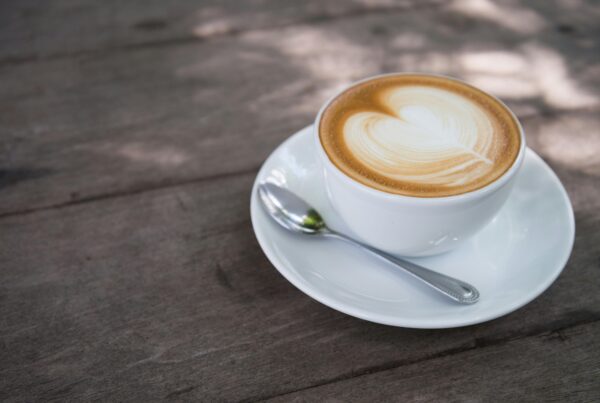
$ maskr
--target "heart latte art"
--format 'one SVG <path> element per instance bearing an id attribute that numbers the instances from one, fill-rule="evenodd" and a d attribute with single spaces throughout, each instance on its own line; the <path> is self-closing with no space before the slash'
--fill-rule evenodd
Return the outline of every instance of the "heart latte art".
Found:
<path id="1" fill-rule="evenodd" d="M 495 180 L 511 166 L 518 152 L 520 141 L 518 125 L 505 107 L 489 95 L 458 81 L 432 76 L 396 75 L 367 81 L 350 88 L 335 99 L 324 112 L 319 129 L 321 141 L 329 157 L 338 168 L 357 181 L 383 191 L 411 196 L 428 197 L 448 196 L 475 190 Z"/>

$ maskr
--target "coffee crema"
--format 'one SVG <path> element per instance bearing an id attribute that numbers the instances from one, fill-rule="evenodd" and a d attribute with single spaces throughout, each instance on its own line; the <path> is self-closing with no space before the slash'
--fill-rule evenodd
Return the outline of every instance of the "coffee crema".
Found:
<path id="1" fill-rule="evenodd" d="M 469 85 L 449 78 L 416 74 L 382 76 L 352 86 L 334 99 L 322 114 L 319 127 L 320 141 L 330 160 L 345 174 L 364 185 L 389 193 L 418 197 L 439 197 L 456 195 L 479 189 L 494 181 L 510 168 L 518 154 L 521 142 L 519 125 L 506 107 L 489 95 Z"/>

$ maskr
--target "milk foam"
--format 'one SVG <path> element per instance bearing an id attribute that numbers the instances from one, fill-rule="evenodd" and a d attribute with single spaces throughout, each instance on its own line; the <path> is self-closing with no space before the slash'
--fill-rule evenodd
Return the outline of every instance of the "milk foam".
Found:
<path id="1" fill-rule="evenodd" d="M 441 197 L 461 194 L 481 188 L 497 179 L 511 167 L 522 148 L 521 129 L 511 112 L 500 102 L 482 91 L 456 80 L 437 76 L 416 74 L 399 74 L 379 77 L 364 81 L 348 88 L 332 100 L 325 109 L 319 121 L 318 133 L 322 145 L 331 162 L 352 179 L 372 188 L 390 193 L 418 197 Z"/>
<path id="2" fill-rule="evenodd" d="M 348 149 L 356 158 L 378 175 L 393 180 L 454 187 L 468 184 L 490 173 L 494 168 L 494 157 L 492 150 L 498 131 L 485 110 L 465 96 L 445 89 L 429 86 L 407 85 L 387 89 L 379 95 L 379 101 L 386 111 L 357 111 L 348 118 L 343 126 L 343 139 Z"/>

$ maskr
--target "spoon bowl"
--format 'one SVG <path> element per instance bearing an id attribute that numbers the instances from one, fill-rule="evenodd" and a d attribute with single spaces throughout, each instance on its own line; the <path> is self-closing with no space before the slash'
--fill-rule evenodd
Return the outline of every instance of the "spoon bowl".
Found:
<path id="1" fill-rule="evenodd" d="M 304 200 L 289 190 L 269 182 L 264 182 L 258 186 L 258 194 L 263 208 L 270 217 L 281 226 L 292 232 L 309 235 L 321 235 L 336 238 L 350 243 L 368 251 L 379 258 L 384 260 L 405 271 L 454 301 L 463 304 L 472 304 L 478 301 L 480 294 L 475 287 L 467 283 L 449 276 L 444 275 L 374 248 L 329 228 L 320 214 Z"/>

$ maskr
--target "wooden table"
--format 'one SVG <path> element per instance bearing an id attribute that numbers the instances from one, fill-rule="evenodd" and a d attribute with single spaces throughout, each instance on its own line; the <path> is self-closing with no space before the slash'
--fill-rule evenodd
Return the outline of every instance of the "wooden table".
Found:
<path id="1" fill-rule="evenodd" d="M 600 7 L 594 1 L 416 1 L 204 1 L 22 1 L 0 3 L 0 399 L 10 401 L 144 401 L 167 400 L 206 401 L 600 401 L 600 24 Z M 269 263 L 256 242 L 249 219 L 249 189 L 262 161 L 290 134 L 310 123 L 322 102 L 342 85 L 366 76 L 391 71 L 431 71 L 461 77 L 503 98 L 522 120 L 529 144 L 553 167 L 567 188 L 575 209 L 577 234 L 571 259 L 557 282 L 538 299 L 514 313 L 488 323 L 458 329 L 427 331 L 387 327 L 352 318 L 319 304 L 290 285 Z"/>

